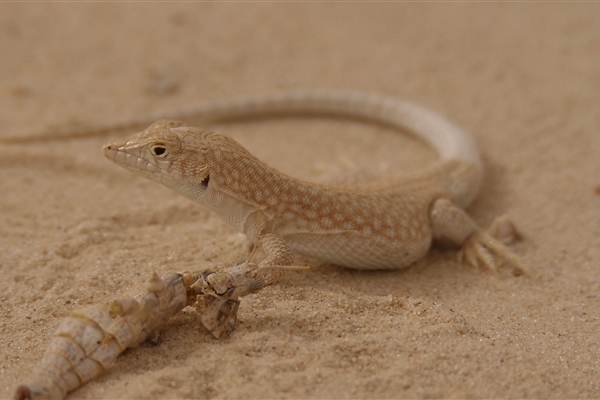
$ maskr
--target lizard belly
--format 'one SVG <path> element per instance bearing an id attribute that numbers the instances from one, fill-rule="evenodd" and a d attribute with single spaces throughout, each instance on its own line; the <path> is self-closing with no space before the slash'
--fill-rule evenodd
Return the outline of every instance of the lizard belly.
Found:
<path id="1" fill-rule="evenodd" d="M 390 241 L 388 237 L 363 234 L 359 232 L 347 232 L 323 234 L 307 233 L 301 233 L 286 235 L 285 240 L 292 250 L 300 254 L 345 267 L 360 269 L 397 269 L 406 267 L 424 256 L 430 248 L 432 239 L 430 229 L 422 229 L 414 232 L 413 238 L 410 232 L 397 232 L 395 240 Z"/>

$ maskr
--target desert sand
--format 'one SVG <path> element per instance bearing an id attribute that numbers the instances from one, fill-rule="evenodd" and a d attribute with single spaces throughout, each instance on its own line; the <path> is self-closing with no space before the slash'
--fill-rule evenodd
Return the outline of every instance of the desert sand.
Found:
<path id="1" fill-rule="evenodd" d="M 472 134 L 485 157 L 486 177 L 481 194 L 467 210 L 482 227 L 501 214 L 509 214 L 523 238 L 511 247 L 531 269 L 531 276 L 515 276 L 505 268 L 495 274 L 459 264 L 452 249 L 433 249 L 428 256 L 402 271 L 355 271 L 298 257 L 313 268 L 289 273 L 281 282 L 241 301 L 238 327 L 228 339 L 216 340 L 203 328 L 194 309 L 186 309 L 163 327 L 158 344 L 145 343 L 124 353 L 106 373 L 71 394 L 72 398 L 600 398 L 600 173 L 600 34 L 600 5 L 591 3 L 233 3 L 0 3 L 0 138 L 33 138 L 21 143 L 2 143 L 0 149 L 0 398 L 7 398 L 40 358 L 59 321 L 75 308 L 141 293 L 148 276 L 226 264 L 249 255 L 250 245 L 215 215 L 161 186 L 130 173 L 105 160 L 99 151 L 104 142 L 133 133 L 114 131 L 102 135 L 46 140 L 57 127 L 91 127 L 158 111 L 166 113 L 201 101 L 295 89 L 328 88 L 376 92 L 415 101 L 445 115 Z M 261 159 L 289 174 L 319 183 L 357 175 L 361 179 L 418 169 L 434 161 L 436 154 L 410 136 L 357 121 L 292 118 L 210 126 L 233 136 Z"/>

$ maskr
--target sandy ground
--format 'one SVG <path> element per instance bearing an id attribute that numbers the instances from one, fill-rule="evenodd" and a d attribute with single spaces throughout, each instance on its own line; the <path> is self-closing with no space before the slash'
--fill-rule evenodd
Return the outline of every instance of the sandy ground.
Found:
<path id="1" fill-rule="evenodd" d="M 443 113 L 472 133 L 485 156 L 487 178 L 481 195 L 468 211 L 484 227 L 500 214 L 510 214 L 524 237 L 513 248 L 532 269 L 532 277 L 516 277 L 504 270 L 498 276 L 457 264 L 453 251 L 437 250 L 404 271 L 361 272 L 301 259 L 315 268 L 290 274 L 279 283 L 243 300 L 238 328 L 228 339 L 217 341 L 202 327 L 196 312 L 187 309 L 161 330 L 161 342 L 126 351 L 105 374 L 71 394 L 72 398 L 380 398 L 450 397 L 471 398 L 600 398 L 600 303 L 600 118 L 598 96 L 600 89 L 600 5 L 591 3 L 453 4 L 226 3 L 28 4 L 0 4 L 0 138 L 48 134 L 53 127 L 90 126 L 161 110 L 174 110 L 198 101 L 300 88 L 337 88 L 378 92 L 410 99 Z M 218 217 L 160 186 L 129 173 L 106 161 L 98 151 L 103 142 L 132 132 L 112 132 L 105 136 L 0 145 L 0 398 L 6 398 L 38 360 L 58 322 L 74 308 L 141 292 L 148 276 L 220 264 L 248 255 L 248 248 Z M 346 121 L 289 119 L 219 126 L 272 165 L 295 176 L 317 181 L 348 173 L 388 174 L 429 164 L 436 156 L 416 140 L 375 126 Z"/>

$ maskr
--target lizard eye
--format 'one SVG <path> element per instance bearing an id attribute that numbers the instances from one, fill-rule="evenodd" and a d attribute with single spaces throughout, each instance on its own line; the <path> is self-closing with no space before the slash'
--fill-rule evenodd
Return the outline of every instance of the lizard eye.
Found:
<path id="1" fill-rule="evenodd" d="M 166 156 L 167 152 L 167 149 L 165 145 L 161 144 L 157 144 L 153 146 L 152 146 L 150 150 L 151 154 L 155 156 L 162 157 Z"/>

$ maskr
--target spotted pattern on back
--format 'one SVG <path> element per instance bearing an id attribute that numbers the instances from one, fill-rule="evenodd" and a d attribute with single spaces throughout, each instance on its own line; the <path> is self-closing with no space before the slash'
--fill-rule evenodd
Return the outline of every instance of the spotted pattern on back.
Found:
<path id="1" fill-rule="evenodd" d="M 428 210 L 434 200 L 446 194 L 442 189 L 428 182 L 411 182 L 375 188 L 358 186 L 328 186 L 306 182 L 283 174 L 262 162 L 229 137 L 215 133 L 206 133 L 202 136 L 210 144 L 209 169 L 215 173 L 210 175 L 222 191 L 242 202 L 261 209 L 268 224 L 262 229 L 281 235 L 292 249 L 300 253 L 347 266 L 382 268 L 394 268 L 400 263 L 405 265 L 421 257 L 429 248 L 431 241 L 431 230 L 428 220 Z M 370 253 L 385 254 L 383 258 Z M 248 235 L 253 237 L 253 232 L 249 230 Z"/>

